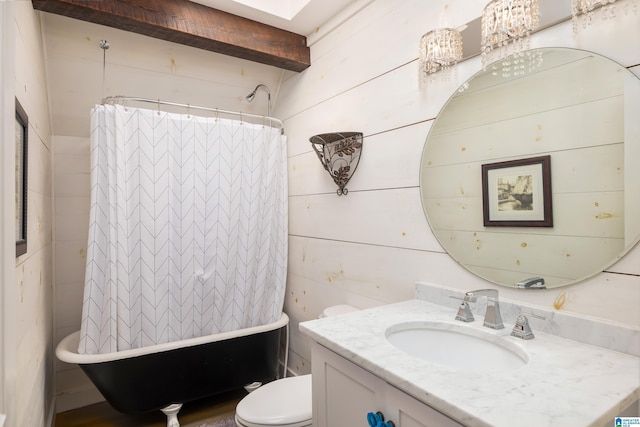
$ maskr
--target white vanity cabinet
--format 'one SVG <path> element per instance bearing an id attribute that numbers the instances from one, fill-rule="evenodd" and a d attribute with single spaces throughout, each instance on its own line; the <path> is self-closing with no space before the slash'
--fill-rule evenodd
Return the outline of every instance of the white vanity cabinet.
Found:
<path id="1" fill-rule="evenodd" d="M 313 380 L 314 427 L 368 427 L 367 413 L 380 411 L 398 427 L 435 426 L 487 426 L 506 427 L 514 425 L 529 427 L 602 426 L 621 416 L 638 416 L 638 405 L 625 411 L 640 395 L 640 358 L 636 355 L 637 331 L 590 320 L 583 321 L 557 312 L 541 311 L 554 322 L 544 327 L 579 335 L 583 341 L 578 341 L 544 331 L 536 331 L 536 338 L 525 341 L 509 336 L 510 328 L 495 331 L 484 328 L 481 321 L 465 323 L 468 334 L 494 343 L 508 339 L 513 349 L 526 356 L 527 363 L 519 368 L 493 371 L 476 368 L 472 370 L 441 366 L 410 354 L 393 345 L 388 338 L 395 331 L 410 326 L 440 325 L 443 330 L 460 327 L 461 323 L 454 321 L 455 308 L 422 300 L 411 300 L 300 323 L 300 331 L 310 338 Z M 448 303 L 453 293 L 443 293 L 439 286 L 433 289 L 432 299 Z M 504 313 L 513 315 L 505 322 L 513 322 L 520 308 L 503 301 Z M 608 339 L 613 348 L 595 345 L 587 333 L 597 331 L 597 342 Z M 472 358 L 481 356 L 473 351 Z M 627 347 L 634 355 L 623 351 Z"/>
<path id="2" fill-rule="evenodd" d="M 396 427 L 461 427 L 463 426 L 427 405 L 392 386 L 383 380 L 315 342 L 312 347 L 313 403 L 313 427 L 368 427 L 367 412 L 380 412 L 384 415 L 385 421 L 392 420 Z"/>

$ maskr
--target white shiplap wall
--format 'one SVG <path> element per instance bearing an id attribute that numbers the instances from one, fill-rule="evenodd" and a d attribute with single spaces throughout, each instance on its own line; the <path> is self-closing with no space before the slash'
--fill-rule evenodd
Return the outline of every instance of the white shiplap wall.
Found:
<path id="1" fill-rule="evenodd" d="M 443 25 L 458 26 L 478 17 L 486 0 L 429 1 L 419 0 L 376 0 L 312 45 L 312 67 L 300 74 L 286 73 L 264 66 L 53 15 L 44 15 L 43 24 L 46 45 L 54 140 L 55 298 L 55 344 L 68 333 L 79 328 L 88 217 L 88 109 L 102 97 L 102 53 L 96 41 L 107 38 L 113 47 L 107 52 L 106 95 L 127 94 L 260 113 L 264 111 L 264 92 L 249 106 L 241 99 L 259 82 L 268 84 L 273 92 L 275 115 L 284 119 L 289 143 L 290 236 L 288 289 L 285 309 L 292 318 L 292 370 L 308 373 L 309 352 L 306 339 L 298 333 L 297 322 L 317 317 L 324 307 L 344 302 L 361 308 L 412 298 L 415 280 L 424 280 L 469 289 L 488 285 L 458 266 L 443 250 L 431 232 L 422 211 L 418 182 L 422 148 L 434 117 L 458 85 L 480 69 L 478 57 L 457 66 L 457 82 L 419 88 L 416 65 L 418 39 L 428 30 Z M 637 325 L 638 314 L 622 312 L 640 298 L 640 251 L 636 250 L 613 268 L 629 275 L 603 274 L 577 286 L 536 294 L 535 302 L 549 307 L 561 294 L 566 297 L 565 310 Z M 336 197 L 335 187 L 312 151 L 307 138 L 316 133 L 358 130 L 365 133 L 365 150 L 346 197 Z M 640 28 L 637 19 L 605 31 L 608 41 L 625 37 L 632 41 L 618 48 L 596 36 L 573 41 L 569 23 L 537 35 L 533 45 L 589 47 L 626 65 L 639 64 Z M 58 412 L 100 400 L 78 367 L 56 363 L 57 408 Z M 502 294 L 513 299 L 526 299 L 514 290 L 503 289 Z"/>
<path id="2" fill-rule="evenodd" d="M 7 426 L 40 426 L 51 425 L 54 416 L 53 333 L 53 243 L 52 239 L 51 132 L 47 95 L 46 65 L 38 15 L 33 10 L 30 2 L 14 2 L 15 20 L 15 81 L 15 95 L 29 116 L 28 146 L 27 253 L 15 259 L 15 284 L 3 283 L 7 290 L 4 310 L 5 328 L 10 328 L 14 341 L 4 347 L 5 358 L 14 362 L 13 366 L 5 365 L 4 385 L 11 384 L 6 402 L 11 402 L 7 410 Z"/>
<path id="3" fill-rule="evenodd" d="M 404 0 L 378 0 L 311 47 L 313 67 L 284 81 L 276 114 L 285 120 L 289 144 L 290 206 L 290 237 L 288 290 L 285 308 L 291 318 L 291 370 L 309 373 L 309 347 L 306 338 L 298 332 L 298 322 L 315 318 L 328 305 L 346 303 L 362 308 L 412 298 L 415 281 L 429 281 L 466 290 L 492 286 L 458 266 L 443 250 L 431 232 L 422 211 L 419 187 L 419 164 L 424 143 L 434 118 L 457 86 L 480 69 L 480 59 L 476 57 L 459 64 L 451 82 L 419 87 L 416 61 L 418 42 L 422 34 L 447 22 L 450 26 L 457 27 L 478 17 L 486 2 L 463 0 L 440 1 Z M 640 301 L 640 249 L 636 249 L 607 271 L 577 285 L 530 294 L 500 287 L 504 298 L 536 304 L 640 327 L 640 315 L 635 308 Z M 627 67 L 640 64 L 640 16 L 619 14 L 617 20 L 595 25 L 573 39 L 571 23 L 566 22 L 533 35 L 532 47 L 573 47 L 591 50 L 613 59 Z M 365 137 L 362 158 L 355 175 L 348 184 L 349 196 L 336 197 L 334 183 L 321 166 L 308 141 L 311 135 L 335 131 L 362 131 Z"/>

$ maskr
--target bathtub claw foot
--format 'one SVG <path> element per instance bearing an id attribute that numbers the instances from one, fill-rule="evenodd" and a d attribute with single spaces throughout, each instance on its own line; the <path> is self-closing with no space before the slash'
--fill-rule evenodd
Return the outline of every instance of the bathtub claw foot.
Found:
<path id="1" fill-rule="evenodd" d="M 172 404 L 160 410 L 167 416 L 167 427 L 181 427 L 178 420 L 177 415 L 181 408 L 183 404 Z"/>

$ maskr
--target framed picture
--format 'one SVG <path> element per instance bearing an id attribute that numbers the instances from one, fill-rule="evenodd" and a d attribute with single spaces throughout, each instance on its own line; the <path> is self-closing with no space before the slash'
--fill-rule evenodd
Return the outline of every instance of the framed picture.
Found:
<path id="1" fill-rule="evenodd" d="M 550 156 L 542 156 L 482 165 L 483 207 L 484 226 L 533 227 L 553 227 L 552 210 Z"/>
<path id="2" fill-rule="evenodd" d="M 28 116 L 16 98 L 15 105 L 16 114 L 15 129 L 15 155 L 16 159 L 15 166 L 15 172 L 16 228 L 16 257 L 24 254 L 27 250 L 27 199 L 28 181 L 27 177 L 28 155 Z"/>

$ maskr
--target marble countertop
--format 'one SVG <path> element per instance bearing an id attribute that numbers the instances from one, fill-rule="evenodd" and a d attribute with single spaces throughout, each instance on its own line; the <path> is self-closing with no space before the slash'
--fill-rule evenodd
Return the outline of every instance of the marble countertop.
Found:
<path id="1" fill-rule="evenodd" d="M 527 341 L 509 336 L 513 325 L 505 320 L 505 328 L 497 331 L 482 326 L 482 317 L 478 315 L 473 323 L 455 322 L 456 309 L 420 300 L 411 300 L 347 314 L 300 323 L 300 330 L 316 342 L 369 371 L 396 387 L 467 426 L 487 426 L 552 427 L 613 425 L 614 418 L 640 397 L 640 357 L 599 347 L 546 333 L 535 331 L 536 338 Z M 385 339 L 385 332 L 390 326 L 419 321 L 435 322 L 492 332 L 511 341 L 528 355 L 530 361 L 524 366 L 511 372 L 493 372 L 463 371 L 431 363 L 408 354 L 396 348 Z"/>

